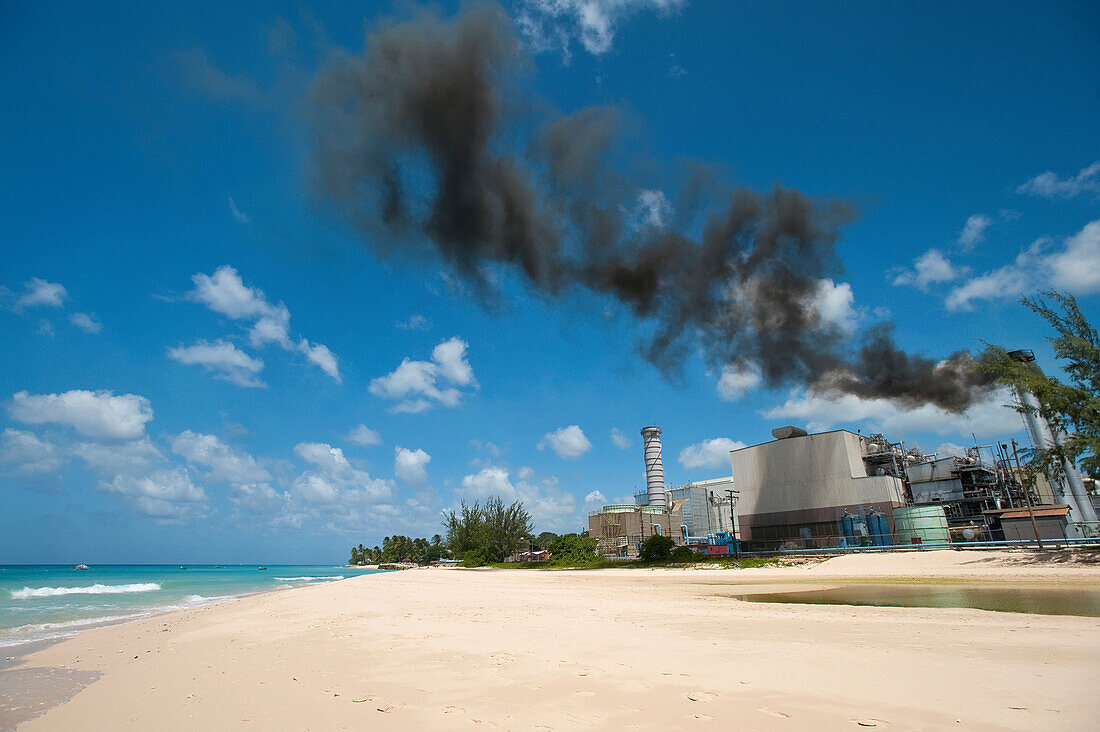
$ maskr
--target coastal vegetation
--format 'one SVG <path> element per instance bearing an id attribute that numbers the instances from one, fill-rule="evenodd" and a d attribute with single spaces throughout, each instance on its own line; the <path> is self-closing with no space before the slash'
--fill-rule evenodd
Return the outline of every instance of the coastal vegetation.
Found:
<path id="1" fill-rule="evenodd" d="M 437 560 L 445 556 L 447 551 L 441 536 L 437 534 L 430 540 L 423 538 L 412 538 L 401 535 L 384 537 L 381 547 L 366 548 L 361 544 L 352 548 L 349 564 L 359 565 L 404 562 L 425 563 Z"/>
<path id="2" fill-rule="evenodd" d="M 1075 297 L 1048 289 L 1033 298 L 1021 300 L 1021 304 L 1048 322 L 1058 335 L 1049 339 L 1064 370 L 1069 375 L 1069 383 L 1047 376 L 1032 362 L 1015 360 L 1003 347 L 989 345 L 978 367 L 993 376 L 1002 384 L 1034 394 L 1039 404 L 1039 412 L 1054 428 L 1063 430 L 1068 437 L 1051 449 L 1030 450 L 1032 468 L 1047 472 L 1064 458 L 1079 465 L 1085 473 L 1095 476 L 1100 473 L 1100 336 L 1081 311 Z M 1020 412 L 1030 409 L 1023 405 L 1012 405 Z"/>
<path id="3" fill-rule="evenodd" d="M 490 563 L 503 562 L 506 557 L 530 545 L 532 537 L 532 525 L 530 516 L 519 500 L 506 506 L 501 497 L 495 496 L 487 499 L 483 505 L 478 502 L 468 505 L 463 501 L 457 511 L 453 510 L 445 513 L 443 524 L 446 530 L 446 546 L 454 558 L 462 560 L 463 566 L 482 566 Z"/>

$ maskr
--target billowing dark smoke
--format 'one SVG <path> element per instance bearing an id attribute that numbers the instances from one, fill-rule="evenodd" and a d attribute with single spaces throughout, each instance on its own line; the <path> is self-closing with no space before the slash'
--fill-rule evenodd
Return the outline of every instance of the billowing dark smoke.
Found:
<path id="1" fill-rule="evenodd" d="M 840 352 L 847 335 L 823 314 L 824 279 L 838 270 L 834 247 L 840 227 L 854 215 L 844 203 L 814 200 L 793 189 L 715 191 L 715 176 L 698 164 L 677 188 L 679 196 L 671 203 L 659 191 L 634 188 L 613 159 L 620 140 L 620 115 L 612 108 L 590 108 L 565 117 L 547 113 L 538 125 L 516 111 L 537 107 L 515 87 L 516 71 L 530 65 L 504 12 L 496 4 L 472 4 L 451 22 L 425 10 L 408 22 L 384 25 L 368 36 L 364 56 L 344 59 L 318 76 L 312 101 L 316 186 L 384 253 L 434 252 L 483 293 L 490 290 L 489 266 L 515 266 L 538 291 L 557 296 L 576 286 L 612 296 L 656 329 L 642 352 L 662 369 L 674 368 L 693 344 L 701 344 L 714 363 L 756 364 L 770 385 L 798 383 L 825 390 L 893 399 L 912 406 L 929 402 L 958 413 L 988 389 L 988 380 L 974 374 L 968 353 L 956 353 L 942 364 L 901 352 L 885 328 L 872 331 L 855 357 Z"/>

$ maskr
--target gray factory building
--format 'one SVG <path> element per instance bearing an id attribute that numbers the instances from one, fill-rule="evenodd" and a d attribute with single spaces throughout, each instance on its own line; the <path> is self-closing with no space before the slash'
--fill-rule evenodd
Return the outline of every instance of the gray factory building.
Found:
<path id="1" fill-rule="evenodd" d="M 738 493 L 737 514 L 742 542 L 772 545 L 837 536 L 839 523 L 845 511 L 857 516 L 871 509 L 888 517 L 892 530 L 892 510 L 906 505 L 905 483 L 896 462 L 907 458 L 904 452 L 899 456 L 890 446 L 845 430 L 810 434 L 795 428 L 782 428 L 773 432 L 779 439 L 730 452 L 732 479 Z"/>

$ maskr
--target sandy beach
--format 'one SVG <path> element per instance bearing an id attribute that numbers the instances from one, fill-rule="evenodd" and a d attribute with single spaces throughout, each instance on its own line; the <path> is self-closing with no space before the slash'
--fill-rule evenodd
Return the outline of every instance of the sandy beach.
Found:
<path id="1" fill-rule="evenodd" d="M 1046 586 L 1100 585 L 1100 566 L 1021 553 L 941 551 L 894 555 L 845 556 L 812 566 L 743 570 L 690 569 L 559 571 L 421 569 L 355 578 L 324 585 L 263 594 L 89 631 L 20 658 L 8 679 L 72 678 L 81 687 L 70 700 L 21 725 L 19 730 L 160 729 L 674 729 L 699 727 L 717 729 L 1084 729 L 1095 725 L 1100 706 L 1094 683 L 1100 667 L 1100 619 L 973 610 L 769 604 L 742 602 L 731 596 L 776 588 L 829 586 L 848 578 L 937 578 Z"/>

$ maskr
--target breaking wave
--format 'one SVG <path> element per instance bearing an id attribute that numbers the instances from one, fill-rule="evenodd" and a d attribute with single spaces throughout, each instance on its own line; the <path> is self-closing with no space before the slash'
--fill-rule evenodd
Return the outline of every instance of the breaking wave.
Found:
<path id="1" fill-rule="evenodd" d="M 11 598 L 16 599 L 25 599 L 80 594 L 116 594 L 150 592 L 162 590 L 161 584 L 155 583 L 141 583 L 118 585 L 106 585 L 97 583 L 93 585 L 72 587 L 47 587 L 35 588 L 25 587 L 21 590 L 11 590 Z"/>
<path id="2" fill-rule="evenodd" d="M 345 579 L 341 574 L 336 576 L 309 576 L 287 577 L 274 577 L 273 580 L 286 582 L 291 581 L 331 581 Z"/>

